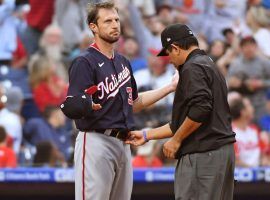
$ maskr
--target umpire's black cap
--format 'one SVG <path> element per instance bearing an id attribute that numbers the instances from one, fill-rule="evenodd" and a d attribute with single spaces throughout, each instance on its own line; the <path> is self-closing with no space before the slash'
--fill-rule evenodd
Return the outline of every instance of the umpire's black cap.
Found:
<path id="1" fill-rule="evenodd" d="M 173 42 L 180 41 L 183 39 L 193 36 L 194 36 L 193 33 L 188 26 L 181 24 L 172 24 L 167 27 L 162 31 L 161 36 L 162 49 L 157 56 L 167 56 L 166 50 Z"/>
<path id="2" fill-rule="evenodd" d="M 88 112 L 92 110 L 92 99 L 90 95 L 84 94 L 80 94 L 82 95 L 79 95 L 71 97 L 67 97 L 67 98 L 60 106 L 60 107 L 62 111 L 68 118 L 73 119 L 80 119 L 86 116 Z"/>

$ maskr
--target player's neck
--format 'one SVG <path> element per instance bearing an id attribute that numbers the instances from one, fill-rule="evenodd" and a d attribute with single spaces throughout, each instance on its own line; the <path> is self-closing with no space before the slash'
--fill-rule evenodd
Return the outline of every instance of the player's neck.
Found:
<path id="1" fill-rule="evenodd" d="M 106 42 L 106 41 L 99 39 L 98 40 L 97 38 L 96 43 L 100 51 L 109 58 L 112 58 L 114 53 L 114 44 Z"/>

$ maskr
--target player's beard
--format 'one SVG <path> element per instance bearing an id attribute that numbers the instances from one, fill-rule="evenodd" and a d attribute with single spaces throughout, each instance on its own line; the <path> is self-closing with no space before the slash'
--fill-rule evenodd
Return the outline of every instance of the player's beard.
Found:
<path id="1" fill-rule="evenodd" d="M 99 37 L 106 42 L 112 44 L 118 41 L 120 37 L 120 34 L 116 36 L 113 36 L 100 34 Z"/>

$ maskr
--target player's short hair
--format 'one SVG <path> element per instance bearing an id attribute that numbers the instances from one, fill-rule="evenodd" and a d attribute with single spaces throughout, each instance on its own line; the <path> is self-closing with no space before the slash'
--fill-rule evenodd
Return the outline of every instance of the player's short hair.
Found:
<path id="1" fill-rule="evenodd" d="M 87 24 L 89 25 L 91 23 L 97 24 L 99 10 L 102 9 L 115 9 L 118 13 L 118 10 L 114 3 L 115 2 L 109 1 L 104 1 L 106 2 L 101 2 L 93 4 L 92 3 L 88 4 L 87 13 Z"/>
<path id="2" fill-rule="evenodd" d="M 188 50 L 190 47 L 195 46 L 199 46 L 199 44 L 197 38 L 194 36 L 193 36 L 177 41 L 173 42 L 173 44 L 184 50 Z M 172 51 L 172 47 L 171 45 L 166 49 L 170 52 Z"/>
<path id="3" fill-rule="evenodd" d="M 0 126 L 0 143 L 4 142 L 6 140 L 7 134 L 5 128 L 2 126 Z"/>

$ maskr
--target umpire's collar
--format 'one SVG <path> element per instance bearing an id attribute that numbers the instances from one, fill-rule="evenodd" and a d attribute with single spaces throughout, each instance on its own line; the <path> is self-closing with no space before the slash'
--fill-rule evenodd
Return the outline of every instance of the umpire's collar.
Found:
<path id="1" fill-rule="evenodd" d="M 185 61 L 184 64 L 181 65 L 180 65 L 178 69 L 179 69 L 179 72 L 183 67 L 183 65 L 189 60 L 193 57 L 199 55 L 207 55 L 205 51 L 198 48 L 196 49 L 194 49 L 194 50 L 190 52 Z"/>

